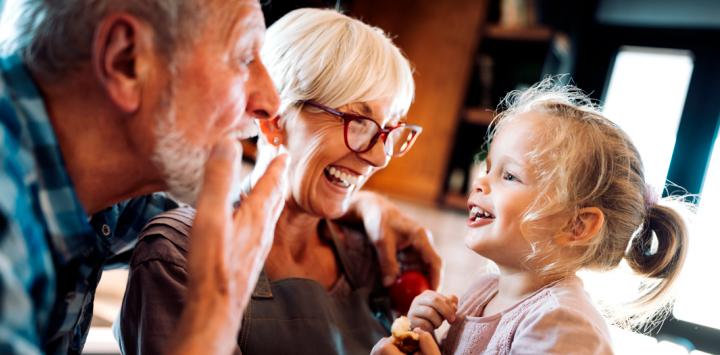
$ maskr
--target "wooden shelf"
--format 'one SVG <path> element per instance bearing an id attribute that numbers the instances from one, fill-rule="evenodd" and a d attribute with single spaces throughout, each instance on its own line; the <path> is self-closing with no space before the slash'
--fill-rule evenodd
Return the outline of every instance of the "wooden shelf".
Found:
<path id="1" fill-rule="evenodd" d="M 467 210 L 467 198 L 464 194 L 456 193 L 447 193 L 444 197 L 442 202 L 446 206 L 454 209 L 463 211 Z"/>
<path id="2" fill-rule="evenodd" d="M 485 37 L 490 39 L 501 40 L 526 41 L 548 41 L 552 38 L 553 34 L 552 30 L 550 28 L 541 26 L 525 27 L 520 27 L 514 28 L 497 25 L 490 25 L 486 28 Z"/>
<path id="3" fill-rule="evenodd" d="M 494 111 L 489 109 L 477 107 L 471 107 L 464 109 L 463 117 L 466 122 L 480 125 L 489 126 L 494 118 Z"/>

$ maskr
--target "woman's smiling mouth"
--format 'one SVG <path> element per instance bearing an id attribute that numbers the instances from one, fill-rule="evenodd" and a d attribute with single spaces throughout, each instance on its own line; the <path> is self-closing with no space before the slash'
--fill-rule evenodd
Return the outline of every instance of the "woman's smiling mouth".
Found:
<path id="1" fill-rule="evenodd" d="M 363 175 L 358 175 L 346 169 L 339 167 L 333 166 L 329 166 L 324 169 L 324 174 L 327 179 L 334 185 L 343 188 L 347 189 L 352 188 L 360 184 L 362 181 Z"/>

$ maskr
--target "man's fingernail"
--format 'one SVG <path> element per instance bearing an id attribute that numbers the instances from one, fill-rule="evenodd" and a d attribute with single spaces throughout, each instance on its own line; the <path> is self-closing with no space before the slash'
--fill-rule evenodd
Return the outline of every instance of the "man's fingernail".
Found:
<path id="1" fill-rule="evenodd" d="M 286 168 L 289 167 L 289 166 L 291 162 L 291 158 L 289 154 L 285 153 L 283 153 L 285 156 L 285 161 L 284 163 Z"/>
<path id="2" fill-rule="evenodd" d="M 389 286 L 393 284 L 395 280 L 396 279 L 392 276 L 385 276 L 383 280 L 383 284 L 386 286 Z"/>

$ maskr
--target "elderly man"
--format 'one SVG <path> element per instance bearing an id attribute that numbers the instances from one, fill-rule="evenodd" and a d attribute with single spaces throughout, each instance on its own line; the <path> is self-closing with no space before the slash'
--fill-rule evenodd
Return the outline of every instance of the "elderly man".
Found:
<path id="1" fill-rule="evenodd" d="M 198 207 L 189 253 L 187 302 L 170 353 L 228 353 L 234 346 L 243 310 L 271 243 L 274 225 L 282 206 L 286 157 L 277 157 L 238 209 L 231 208 L 240 148 L 237 140 L 255 134 L 252 120 L 275 117 L 279 99 L 258 56 L 264 32 L 262 12 L 257 0 L 215 1 L 187 0 L 61 1 L 29 1 L 16 53 L 0 60 L 0 263 L 0 353 L 80 353 L 90 322 L 95 288 L 104 267 L 123 264 L 132 250 L 138 230 L 153 216 L 178 204 L 158 191 L 166 190 L 179 199 Z M 365 223 L 378 248 L 386 280 L 390 283 L 397 274 L 396 247 L 414 246 L 431 268 L 431 283 L 437 287 L 440 262 L 423 231 L 386 202 L 370 193 L 356 199 L 354 213 L 366 216 Z"/>

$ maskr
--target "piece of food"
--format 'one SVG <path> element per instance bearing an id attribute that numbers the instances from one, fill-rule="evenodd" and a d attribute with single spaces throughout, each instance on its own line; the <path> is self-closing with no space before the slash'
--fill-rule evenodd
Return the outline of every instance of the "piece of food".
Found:
<path id="1" fill-rule="evenodd" d="M 403 273 L 398 277 L 394 284 L 390 286 L 390 296 L 393 308 L 397 311 L 404 315 L 406 315 L 414 298 L 424 291 L 429 289 L 429 283 L 425 275 L 418 271 L 411 270 Z"/>
<path id="2" fill-rule="evenodd" d="M 411 354 L 417 352 L 419 349 L 419 334 L 410 329 L 410 322 L 408 318 L 404 316 L 401 316 L 394 321 L 391 327 L 391 331 L 393 339 L 393 344 L 398 347 L 399 350 L 407 354 Z"/>

